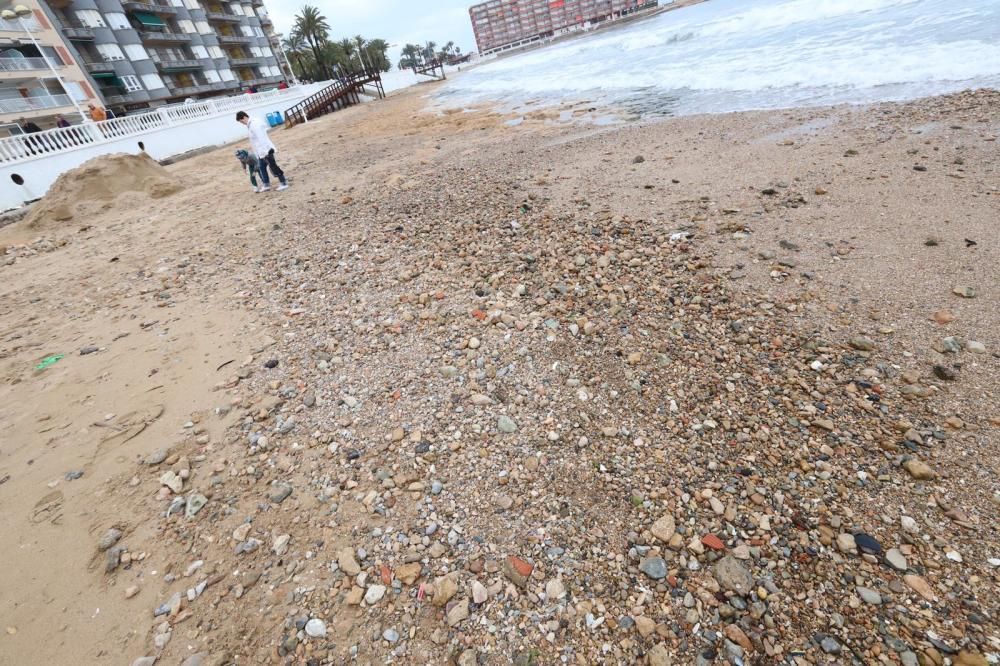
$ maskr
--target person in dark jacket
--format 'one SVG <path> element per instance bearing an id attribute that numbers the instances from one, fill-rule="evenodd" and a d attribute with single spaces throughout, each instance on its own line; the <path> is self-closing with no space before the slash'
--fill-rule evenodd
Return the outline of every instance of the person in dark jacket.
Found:
<path id="1" fill-rule="evenodd" d="M 19 124 L 23 132 L 28 134 L 41 132 L 42 130 L 39 126 L 32 121 L 28 121 L 24 118 L 19 119 Z"/>
<path id="2" fill-rule="evenodd" d="M 262 165 L 256 156 L 250 153 L 246 150 L 241 149 L 235 151 L 235 156 L 240 162 L 244 172 L 249 171 L 249 177 L 254 192 L 258 193 L 264 191 L 258 185 L 256 177 Z"/>

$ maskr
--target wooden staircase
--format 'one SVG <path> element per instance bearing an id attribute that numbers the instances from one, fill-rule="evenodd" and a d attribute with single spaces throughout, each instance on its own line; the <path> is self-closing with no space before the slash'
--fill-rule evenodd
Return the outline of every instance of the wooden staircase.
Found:
<path id="1" fill-rule="evenodd" d="M 436 59 L 419 66 L 415 65 L 413 67 L 414 74 L 428 76 L 440 80 L 445 80 L 446 78 L 444 66 L 444 63 Z"/>
<path id="2" fill-rule="evenodd" d="M 369 94 L 365 86 L 370 86 L 381 100 L 385 95 L 380 72 L 361 71 L 347 74 L 337 81 L 285 111 L 285 127 L 290 128 L 298 124 L 361 102 L 360 94 Z"/>

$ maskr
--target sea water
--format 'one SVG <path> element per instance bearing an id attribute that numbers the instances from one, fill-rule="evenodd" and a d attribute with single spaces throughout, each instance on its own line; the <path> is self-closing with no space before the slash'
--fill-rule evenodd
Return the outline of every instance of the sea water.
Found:
<path id="1" fill-rule="evenodd" d="M 622 110 L 640 116 L 700 113 L 907 99 L 977 87 L 1000 88 L 1000 0 L 709 0 L 704 3 L 589 34 L 483 64 L 456 75 L 435 95 L 440 104 L 450 106 L 494 102 L 509 110 L 565 103 L 581 103 Z"/>

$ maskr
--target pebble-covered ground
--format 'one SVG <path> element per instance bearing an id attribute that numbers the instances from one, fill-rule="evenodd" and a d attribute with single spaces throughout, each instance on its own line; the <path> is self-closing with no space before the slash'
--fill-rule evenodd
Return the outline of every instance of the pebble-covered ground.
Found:
<path id="1" fill-rule="evenodd" d="M 122 512 L 146 517 L 145 530 L 95 533 L 108 598 L 156 597 L 150 608 L 135 606 L 149 632 L 132 637 L 119 663 L 250 664 L 901 664 L 978 666 L 1000 660 L 1000 521 L 998 359 L 998 94 L 981 91 L 903 105 L 686 119 L 609 129 L 548 125 L 508 128 L 487 115 L 422 121 L 403 97 L 274 135 L 295 156 L 291 197 L 240 195 L 234 221 L 222 211 L 205 226 L 255 224 L 254 234 L 226 235 L 197 255 L 185 254 L 184 278 L 169 285 L 176 308 L 205 296 L 202 269 L 269 337 L 220 370 L 212 404 L 177 420 L 175 441 L 147 442 L 133 465 L 104 491 Z M 15 247 L 16 267 L 39 259 Z M 904 259 L 935 252 L 915 266 Z"/>

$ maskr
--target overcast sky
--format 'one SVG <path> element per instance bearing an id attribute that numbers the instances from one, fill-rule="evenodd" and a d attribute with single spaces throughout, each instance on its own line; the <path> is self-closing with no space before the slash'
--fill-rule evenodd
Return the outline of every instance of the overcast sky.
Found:
<path id="1" fill-rule="evenodd" d="M 433 41 L 440 45 L 453 40 L 465 53 L 476 49 L 467 8 L 478 0 L 309 0 L 308 4 L 317 6 L 331 27 L 330 38 L 335 40 L 360 34 L 366 38 L 382 38 L 395 45 Z M 294 21 L 294 17 L 306 2 L 302 0 L 265 0 L 266 7 L 278 31 L 287 36 Z M 399 46 L 390 51 L 394 63 L 398 58 Z"/>

